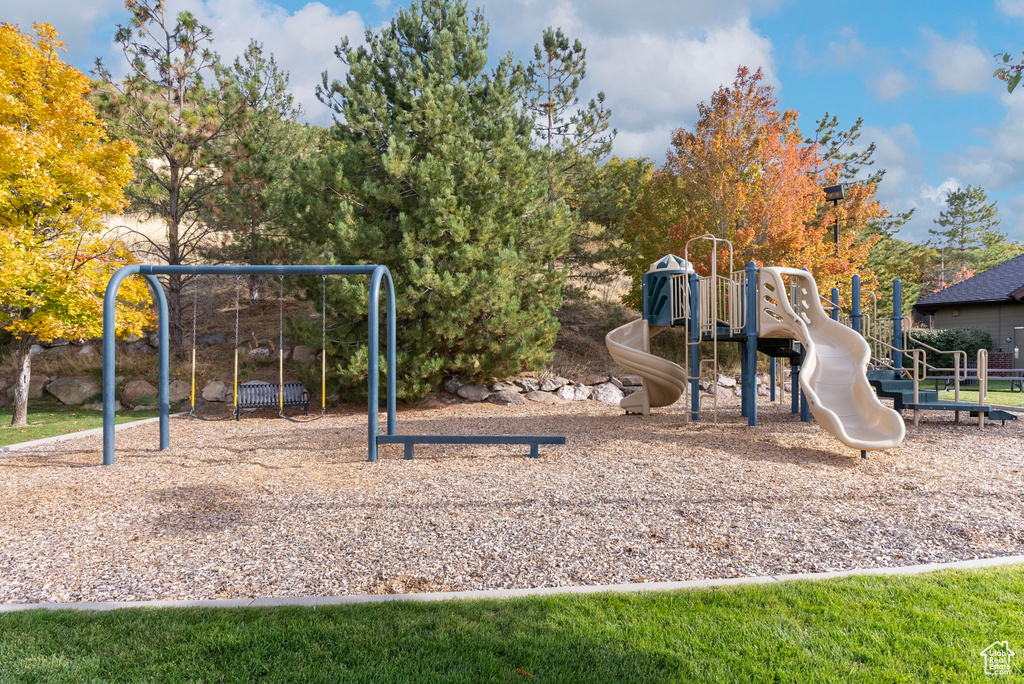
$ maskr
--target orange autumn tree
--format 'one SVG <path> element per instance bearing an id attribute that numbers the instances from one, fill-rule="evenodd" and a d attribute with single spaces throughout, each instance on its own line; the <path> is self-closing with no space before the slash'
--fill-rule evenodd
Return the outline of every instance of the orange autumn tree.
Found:
<path id="1" fill-rule="evenodd" d="M 12 426 L 26 425 L 31 364 L 31 346 L 34 342 L 97 336 L 101 333 L 102 301 L 107 280 L 117 268 L 133 260 L 125 245 L 102 238 L 104 212 L 118 211 L 125 203 L 122 189 L 132 176 L 131 155 L 136 149 L 129 141 L 112 141 L 86 98 L 90 89 L 89 79 L 59 57 L 63 47 L 54 28 L 46 24 L 35 24 L 35 38 L 8 24 L 0 24 L 0 326 L 13 334 L 13 347 L 17 364 Z M 147 286 L 141 279 L 131 279 L 121 291 L 119 305 L 119 334 L 139 333 L 151 319 Z"/>
<path id="2" fill-rule="evenodd" d="M 873 184 L 849 184 L 845 201 L 836 208 L 825 202 L 823 187 L 837 183 L 841 167 L 824 161 L 815 144 L 808 145 L 799 133 L 796 111 L 779 112 L 772 87 L 764 84 L 762 71 L 740 67 L 732 87 L 720 87 L 708 103 L 699 104 L 699 118 L 692 130 L 681 128 L 674 132 L 666 163 L 654 174 L 643 189 L 625 237 L 633 246 L 625 268 L 634 275 L 642 273 L 651 262 L 668 252 L 682 254 L 687 240 L 706 233 L 732 241 L 737 270 L 753 259 L 757 264 L 809 268 L 821 283 L 847 282 L 855 271 L 871 280 L 866 264 L 870 247 L 878 238 L 868 235 L 867 224 L 888 214 L 874 198 Z M 699 244 L 691 256 L 699 272 L 709 271 L 707 244 Z M 838 254 L 830 235 L 837 217 L 842 228 Z M 627 299 L 633 306 L 639 304 L 638 283 Z M 720 273 L 729 268 L 726 256 L 720 255 Z"/>

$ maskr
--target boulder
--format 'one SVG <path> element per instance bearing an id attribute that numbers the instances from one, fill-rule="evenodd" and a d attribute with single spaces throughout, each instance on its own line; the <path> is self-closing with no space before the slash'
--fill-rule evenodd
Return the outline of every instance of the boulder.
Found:
<path id="1" fill-rule="evenodd" d="M 622 388 L 622 391 L 625 396 L 629 396 L 638 392 L 642 391 L 643 388 L 640 386 L 626 386 Z"/>
<path id="2" fill-rule="evenodd" d="M 758 396 L 765 397 L 770 397 L 771 392 L 770 391 L 770 387 L 767 385 L 759 385 L 757 388 L 757 392 Z"/>
<path id="3" fill-rule="evenodd" d="M 73 406 L 81 405 L 101 392 L 100 384 L 93 377 L 83 376 L 77 377 L 56 378 L 46 385 L 46 392 L 54 396 L 64 405 Z"/>
<path id="4" fill-rule="evenodd" d="M 130 356 L 137 356 L 148 355 L 154 353 L 154 349 L 146 342 L 140 340 L 129 345 L 126 350 L 126 354 Z"/>
<path id="5" fill-rule="evenodd" d="M 478 384 L 471 384 L 460 387 L 456 393 L 460 397 L 469 401 L 476 402 L 484 401 L 491 394 L 486 386 Z"/>
<path id="6" fill-rule="evenodd" d="M 77 355 L 82 358 L 92 358 L 97 357 L 101 354 L 94 346 L 90 344 L 86 344 L 78 350 Z"/>
<path id="7" fill-rule="evenodd" d="M 157 402 L 158 392 L 157 388 L 147 381 L 140 379 L 134 379 L 127 382 L 122 389 L 120 397 L 121 403 L 126 406 L 156 406 Z"/>
<path id="8" fill-rule="evenodd" d="M 169 399 L 170 403 L 177 403 L 189 399 L 191 394 L 191 387 L 190 383 L 180 380 L 174 380 L 169 383 Z"/>
<path id="9" fill-rule="evenodd" d="M 526 392 L 532 392 L 540 389 L 540 382 L 533 378 L 521 378 L 514 381 L 521 391 Z"/>
<path id="10" fill-rule="evenodd" d="M 506 389 L 500 390 L 492 394 L 488 399 L 489 402 L 498 405 L 506 406 L 511 405 L 525 405 L 526 401 L 517 389 Z"/>
<path id="11" fill-rule="evenodd" d="M 642 386 L 643 381 L 642 377 L 635 375 L 620 375 L 613 379 L 618 381 L 624 387 Z"/>
<path id="12" fill-rule="evenodd" d="M 147 341 L 150 346 L 154 348 L 159 348 L 159 334 L 155 332 L 147 335 Z"/>
<path id="13" fill-rule="evenodd" d="M 719 386 L 728 388 L 735 387 L 737 384 L 736 379 L 732 377 L 724 374 L 719 374 L 717 379 L 717 383 Z"/>
<path id="14" fill-rule="evenodd" d="M 548 378 L 541 381 L 539 389 L 546 392 L 552 392 L 570 383 L 567 379 L 560 377 L 554 377 L 552 378 Z"/>
<path id="15" fill-rule="evenodd" d="M 621 389 L 609 382 L 605 382 L 594 387 L 591 393 L 591 399 L 599 402 L 611 404 L 618 404 L 625 396 Z"/>
<path id="16" fill-rule="evenodd" d="M 451 375 L 445 379 L 442 385 L 443 391 L 452 394 L 456 394 L 457 392 L 463 385 L 458 375 Z"/>
<path id="17" fill-rule="evenodd" d="M 49 381 L 49 377 L 44 375 L 37 375 L 33 374 L 30 378 L 28 396 L 29 400 L 37 400 L 42 398 L 45 386 Z M 15 386 L 12 381 L 12 385 L 7 389 L 6 393 L 8 398 L 13 399 L 14 395 Z"/>
<path id="18" fill-rule="evenodd" d="M 542 403 L 555 403 L 559 400 L 555 395 L 549 392 L 538 391 L 534 390 L 522 395 L 525 399 L 531 402 Z"/>
<path id="19" fill-rule="evenodd" d="M 610 381 L 610 377 L 606 375 L 592 374 L 588 374 L 583 380 L 583 384 L 591 386 L 599 385 L 607 383 Z"/>
<path id="20" fill-rule="evenodd" d="M 292 360 L 297 363 L 304 364 L 310 364 L 316 362 L 316 356 L 308 346 L 302 345 L 296 345 L 292 351 Z"/>
<path id="21" fill-rule="evenodd" d="M 103 402 L 94 402 L 86 404 L 81 407 L 86 410 L 97 411 L 103 411 Z M 123 410 L 123 407 L 119 401 L 115 399 L 114 404 L 114 409 L 115 413 Z"/>
<path id="22" fill-rule="evenodd" d="M 261 347 L 252 348 L 247 350 L 247 355 L 252 358 L 260 358 L 264 359 L 269 358 L 271 353 L 271 349 L 267 347 L 259 346 Z"/>
<path id="23" fill-rule="evenodd" d="M 210 381 L 202 389 L 201 395 L 204 400 L 210 402 L 223 402 L 227 400 L 228 392 L 227 386 L 222 381 Z"/>
<path id="24" fill-rule="evenodd" d="M 732 389 L 716 385 L 710 385 L 705 392 L 707 395 L 720 398 L 734 397 Z"/>
<path id="25" fill-rule="evenodd" d="M 208 347 L 222 344 L 224 341 L 224 335 L 220 333 L 214 333 L 210 334 L 203 334 L 198 336 L 196 342 L 198 347 Z"/>
<path id="26" fill-rule="evenodd" d="M 439 397 L 435 396 L 430 396 L 422 399 L 414 405 L 416 409 L 433 410 L 439 410 L 449 405 Z"/>
<path id="27" fill-rule="evenodd" d="M 35 357 L 46 349 L 42 346 L 37 344 L 32 344 L 30 347 L 30 356 Z"/>
<path id="28" fill-rule="evenodd" d="M 492 392 L 497 393 L 505 391 L 509 391 L 519 393 L 521 390 L 518 385 L 502 382 L 497 382 L 492 385 L 491 390 Z"/>
<path id="29" fill-rule="evenodd" d="M 555 393 L 559 398 L 575 401 L 581 401 L 589 398 L 592 390 L 589 386 L 578 383 L 574 384 L 568 384 L 558 388 Z"/>

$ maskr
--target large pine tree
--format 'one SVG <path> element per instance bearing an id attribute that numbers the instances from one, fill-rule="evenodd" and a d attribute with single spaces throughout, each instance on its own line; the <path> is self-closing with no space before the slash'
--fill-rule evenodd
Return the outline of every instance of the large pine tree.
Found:
<path id="1" fill-rule="evenodd" d="M 480 11 L 468 12 L 465 2 L 423 0 L 401 10 L 379 32 L 367 31 L 365 46 L 354 48 L 344 40 L 336 53 L 349 68 L 344 82 L 325 80 L 318 96 L 336 112 L 333 140 L 312 163 L 290 232 L 293 245 L 301 245 L 308 258 L 323 258 L 338 263 L 382 263 L 392 269 L 398 298 L 400 394 L 408 398 L 422 395 L 449 373 L 470 377 L 503 376 L 543 364 L 558 332 L 553 310 L 559 306 L 563 274 L 547 267 L 565 253 L 570 225 L 563 201 L 548 202 L 544 156 L 531 146 L 532 117 L 520 107 L 526 82 L 524 69 L 507 55 L 488 70 L 488 28 Z M 333 281 L 328 288 L 332 368 L 343 386 L 357 387 L 366 376 L 366 283 L 354 279 Z"/>

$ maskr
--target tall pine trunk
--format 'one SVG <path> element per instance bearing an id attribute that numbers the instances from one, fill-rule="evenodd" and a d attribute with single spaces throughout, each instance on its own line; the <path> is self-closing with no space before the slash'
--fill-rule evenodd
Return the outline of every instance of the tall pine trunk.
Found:
<path id="1" fill-rule="evenodd" d="M 168 291 L 167 289 L 169 327 L 168 332 L 170 349 L 175 358 L 183 361 L 186 357 L 185 349 L 184 330 L 182 322 L 182 279 L 180 275 L 169 275 L 168 280 Z"/>
<path id="2" fill-rule="evenodd" d="M 25 335 L 14 340 L 14 345 L 18 370 L 14 388 L 14 401 L 13 414 L 11 427 L 23 427 L 27 425 L 27 418 L 31 373 L 31 352 L 32 340 L 31 336 Z"/>

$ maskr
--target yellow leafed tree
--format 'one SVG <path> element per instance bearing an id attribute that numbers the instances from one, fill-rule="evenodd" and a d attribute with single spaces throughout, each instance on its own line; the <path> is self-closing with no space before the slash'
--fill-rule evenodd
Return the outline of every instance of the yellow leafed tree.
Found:
<path id="1" fill-rule="evenodd" d="M 124 244 L 102 238 L 102 215 L 124 207 L 123 188 L 132 176 L 131 155 L 136 150 L 130 141 L 110 141 L 105 128 L 86 98 L 90 89 L 89 78 L 60 59 L 64 45 L 51 25 L 36 24 L 34 37 L 7 23 L 0 25 L 0 325 L 12 333 L 18 365 L 12 426 L 26 425 L 32 344 L 37 341 L 91 337 L 101 333 L 103 294 L 107 280 L 117 268 L 133 261 Z M 130 279 L 121 290 L 119 306 L 119 334 L 139 334 L 151 319 L 148 288 L 142 279 Z"/>

